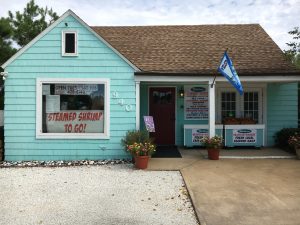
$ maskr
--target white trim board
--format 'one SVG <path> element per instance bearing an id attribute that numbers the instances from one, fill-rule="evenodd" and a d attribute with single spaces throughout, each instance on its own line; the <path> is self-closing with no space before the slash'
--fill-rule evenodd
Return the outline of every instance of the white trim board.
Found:
<path id="1" fill-rule="evenodd" d="M 62 16 L 49 26 L 42 32 L 26 45 L 22 48 L 15 54 L 2 65 L 0 66 L 4 69 L 22 54 L 40 39 L 44 36 L 54 28 L 68 16 L 70 15 L 72 16 L 80 23 L 92 33 L 101 41 L 115 53 L 120 57 L 130 66 L 136 71 L 140 71 L 141 70 L 137 67 L 126 58 L 106 41 L 97 33 L 90 27 L 79 17 L 71 10 L 69 8 Z"/>
<path id="2" fill-rule="evenodd" d="M 211 76 L 159 76 L 147 76 L 135 75 L 135 81 L 146 82 L 207 82 L 213 79 L 215 77 Z M 275 76 L 241 76 L 239 77 L 242 83 L 243 82 L 284 82 L 282 83 L 299 82 L 300 80 L 300 73 L 299 76 L 287 76 L 281 75 Z M 218 74 L 215 81 L 218 82 L 228 82 L 225 78 Z"/>

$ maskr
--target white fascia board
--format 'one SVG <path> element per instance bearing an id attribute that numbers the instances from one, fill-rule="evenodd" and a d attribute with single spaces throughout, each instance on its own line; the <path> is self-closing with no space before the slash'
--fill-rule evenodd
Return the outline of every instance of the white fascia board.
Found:
<path id="1" fill-rule="evenodd" d="M 136 71 L 136 72 L 141 70 L 138 68 L 127 59 L 119 52 L 114 48 L 98 34 L 87 24 L 71 10 L 69 9 L 58 19 L 48 27 L 31 41 L 26 45 L 22 48 L 14 55 L 9 59 L 0 67 L 5 68 L 23 53 L 40 39 L 48 33 L 68 16 L 70 15 L 74 17 L 76 19 L 86 28 L 92 33 L 101 41 L 115 53 L 120 57 L 130 66 Z"/>
<path id="2" fill-rule="evenodd" d="M 212 76 L 163 76 L 159 76 L 135 75 L 135 81 L 144 82 L 205 82 L 209 81 L 214 77 Z M 241 76 L 239 77 L 242 83 L 243 82 L 281 82 L 285 83 L 292 82 L 300 82 L 300 73 L 299 76 L 287 76 L 283 75 L 273 76 Z M 218 82 L 227 82 L 227 81 L 224 77 L 218 76 L 217 77 L 215 81 Z"/>

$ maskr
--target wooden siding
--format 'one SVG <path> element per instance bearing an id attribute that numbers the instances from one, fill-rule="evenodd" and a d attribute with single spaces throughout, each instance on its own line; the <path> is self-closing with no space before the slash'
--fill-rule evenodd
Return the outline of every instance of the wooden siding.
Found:
<path id="1" fill-rule="evenodd" d="M 268 84 L 267 89 L 267 145 L 271 146 L 275 144 L 274 136 L 276 132 L 277 132 L 283 128 L 293 128 L 297 127 L 298 119 L 298 88 L 297 83 L 283 84 L 275 83 L 277 84 Z"/>
<path id="2" fill-rule="evenodd" d="M 64 160 L 97 159 L 129 158 L 127 153 L 121 147 L 120 142 L 127 130 L 135 129 L 135 87 L 133 70 L 129 65 L 76 20 L 73 16 L 68 16 L 47 34 L 21 55 L 5 69 L 9 72 L 9 76 L 5 83 L 5 160 Z M 110 98 L 110 140 L 75 139 L 77 140 L 38 139 L 35 138 L 36 116 L 36 77 L 43 78 L 110 78 L 110 89 L 111 93 L 117 91 L 119 95 L 119 98 L 123 98 L 125 103 L 133 106 L 131 112 L 126 112 L 125 107 L 118 104 L 118 99 Z M 78 33 L 78 57 L 61 57 L 61 34 L 62 30 L 76 30 Z M 67 21 L 68 27 L 64 27 Z"/>

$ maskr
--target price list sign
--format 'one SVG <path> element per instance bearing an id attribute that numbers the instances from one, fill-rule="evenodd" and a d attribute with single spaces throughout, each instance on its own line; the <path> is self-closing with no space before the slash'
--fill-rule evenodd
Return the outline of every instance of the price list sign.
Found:
<path id="1" fill-rule="evenodd" d="M 198 86 L 200 85 L 194 86 L 190 85 L 186 85 L 184 88 L 185 92 L 184 99 L 184 108 L 185 120 L 204 120 L 208 119 L 208 93 L 207 86 Z"/>

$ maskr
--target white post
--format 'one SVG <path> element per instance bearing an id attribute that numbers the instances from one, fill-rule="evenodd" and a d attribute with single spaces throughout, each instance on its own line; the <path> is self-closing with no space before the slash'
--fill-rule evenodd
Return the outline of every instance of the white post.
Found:
<path id="1" fill-rule="evenodd" d="M 140 130 L 140 81 L 136 81 L 135 83 L 136 93 L 136 130 Z"/>
<path id="2" fill-rule="evenodd" d="M 211 85 L 213 81 L 214 80 L 210 80 L 208 85 L 209 105 L 209 136 L 210 138 L 214 136 L 215 136 L 215 88 L 216 82 L 212 87 Z"/>

